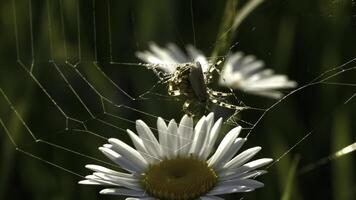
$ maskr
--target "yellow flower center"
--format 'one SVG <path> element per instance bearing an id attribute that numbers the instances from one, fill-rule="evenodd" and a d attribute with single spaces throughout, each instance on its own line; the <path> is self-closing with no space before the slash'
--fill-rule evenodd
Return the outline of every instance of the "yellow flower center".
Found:
<path id="1" fill-rule="evenodd" d="M 219 178 L 214 171 L 206 162 L 194 157 L 182 158 L 178 157 L 173 159 L 166 159 L 157 164 L 150 166 L 142 176 L 142 183 L 143 187 L 147 193 L 156 198 L 162 200 L 193 200 L 205 194 L 213 188 Z"/>

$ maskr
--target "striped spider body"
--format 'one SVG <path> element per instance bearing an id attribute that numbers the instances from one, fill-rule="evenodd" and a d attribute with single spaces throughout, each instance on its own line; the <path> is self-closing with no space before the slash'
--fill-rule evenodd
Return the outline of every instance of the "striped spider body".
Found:
<path id="1" fill-rule="evenodd" d="M 177 66 L 176 70 L 168 80 L 168 94 L 171 96 L 182 96 L 186 99 L 183 105 L 183 111 L 188 114 L 192 116 L 204 114 L 209 108 L 209 104 L 213 104 L 230 109 L 239 110 L 243 108 L 238 106 L 223 102 L 220 100 L 224 97 L 233 95 L 230 93 L 216 92 L 207 87 L 212 77 L 211 72 L 203 72 L 201 64 L 198 62 L 194 62 L 192 63 L 187 63 Z"/>

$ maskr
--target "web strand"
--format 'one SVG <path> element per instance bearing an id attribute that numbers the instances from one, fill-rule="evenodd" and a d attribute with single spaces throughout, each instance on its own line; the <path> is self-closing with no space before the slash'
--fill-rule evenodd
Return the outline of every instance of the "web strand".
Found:
<path id="1" fill-rule="evenodd" d="M 125 90 L 103 70 L 104 64 L 109 64 L 109 67 L 115 68 L 117 64 L 124 67 L 134 66 L 144 68 L 143 64 L 137 63 L 128 63 L 115 61 L 113 57 L 112 25 L 114 24 L 111 17 L 111 0 L 107 0 L 108 41 L 110 61 L 109 63 L 99 62 L 98 58 L 97 29 L 97 17 L 95 0 L 92 0 L 92 21 L 94 62 L 82 60 L 82 47 L 81 12 L 79 0 L 75 3 L 76 7 L 76 27 L 78 55 L 73 65 L 68 56 L 68 47 L 66 33 L 67 28 L 64 14 L 63 1 L 59 0 L 60 27 L 60 31 L 63 38 L 63 45 L 65 62 L 62 66 L 59 61 L 55 59 L 55 47 L 53 36 L 54 18 L 51 11 L 51 4 L 49 0 L 47 2 L 47 13 L 50 55 L 50 58 L 48 62 L 52 67 L 53 74 L 58 75 L 61 81 L 59 84 L 63 85 L 75 98 L 89 116 L 83 120 L 72 116 L 72 113 L 66 112 L 64 108 L 41 80 L 41 77 L 34 72 L 34 68 L 39 69 L 41 63 L 35 62 L 35 46 L 34 39 L 36 35 L 33 29 L 33 15 L 32 0 L 29 0 L 30 47 L 31 61 L 30 67 L 26 65 L 20 53 L 19 27 L 17 19 L 17 14 L 16 1 L 12 0 L 13 19 L 16 51 L 17 66 L 31 79 L 31 83 L 37 86 L 41 92 L 59 114 L 65 120 L 65 124 L 58 137 L 67 137 L 69 131 L 88 134 L 100 140 L 107 140 L 108 138 L 90 128 L 90 123 L 95 122 L 122 132 L 126 134 L 127 127 L 111 122 L 103 117 L 106 117 L 134 125 L 136 122 L 125 117 L 125 111 L 156 120 L 159 114 L 148 112 L 130 105 L 134 102 L 145 102 L 149 100 L 177 101 L 178 100 L 164 94 L 153 92 L 157 87 L 164 84 L 164 80 L 159 80 L 149 89 L 136 97 Z M 352 88 L 356 87 L 356 83 L 330 82 L 331 79 L 346 73 L 356 70 L 355 62 L 356 57 L 338 66 L 330 69 L 324 72 L 308 83 L 290 92 L 281 99 L 277 101 L 265 109 L 254 108 L 262 113 L 255 122 L 248 121 L 243 119 L 239 120 L 232 117 L 230 123 L 232 125 L 239 123 L 246 125 L 243 129 L 248 131 L 246 138 L 250 137 L 256 128 L 268 113 L 294 94 L 301 92 L 310 87 L 320 85 L 327 85 L 346 86 Z M 49 135 L 41 136 L 38 132 L 34 132 L 27 121 L 20 113 L 3 88 L 0 87 L 0 92 L 3 99 L 7 102 L 8 106 L 33 140 L 35 144 L 43 144 L 58 150 L 67 152 L 72 155 L 82 157 L 91 161 L 97 162 L 115 167 L 115 165 L 96 158 L 59 144 L 53 143 L 48 140 Z M 25 150 L 17 143 L 8 129 L 4 119 L 0 116 L 0 124 L 11 143 L 17 151 L 32 158 L 78 177 L 83 178 L 83 176 L 58 164 L 49 161 Z M 98 104 L 101 112 L 97 113 L 90 108 L 89 103 L 91 99 L 81 94 L 62 69 L 67 66 L 72 70 L 72 74 L 77 75 L 80 79 L 75 81 L 82 82 L 92 90 L 100 101 Z M 83 70 L 78 69 L 86 62 L 85 68 L 94 68 L 98 73 L 98 75 L 106 81 L 110 87 L 114 88 L 116 95 L 122 95 L 127 101 L 119 102 L 103 92 L 98 88 L 94 80 L 89 77 Z M 268 168 L 275 165 L 283 158 L 304 142 L 314 133 L 311 131 L 299 139 L 271 164 Z M 235 100 L 239 105 L 246 106 L 238 97 L 230 87 L 229 90 Z M 188 141 L 179 148 L 191 145 L 192 139 L 178 137 Z M 356 93 L 353 93 L 343 104 L 348 104 L 354 99 Z M 194 38 L 194 43 L 196 43 L 194 23 L 192 18 L 192 26 Z M 157 128 L 153 126 L 149 126 L 153 131 L 157 132 Z M 191 0 L 191 16 L 193 17 L 193 6 Z M 109 106 L 114 107 L 116 112 L 110 111 Z M 220 75 L 220 71 L 214 66 L 214 70 Z M 146 156 L 158 159 L 152 155 L 145 154 Z M 153 142 L 145 138 L 142 139 L 146 142 Z M 71 127 L 71 122 L 75 122 L 75 126 Z M 149 99 L 149 95 L 155 96 Z M 170 120 L 164 119 L 167 123 Z M 165 147 L 169 149 L 172 147 Z"/>

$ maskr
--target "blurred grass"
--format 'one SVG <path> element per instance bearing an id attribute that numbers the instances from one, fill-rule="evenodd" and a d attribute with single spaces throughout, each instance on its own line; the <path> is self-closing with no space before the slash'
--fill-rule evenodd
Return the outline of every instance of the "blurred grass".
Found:
<path id="1" fill-rule="evenodd" d="M 298 194 L 298 190 L 297 192 L 294 187 L 295 187 L 296 184 L 295 181 L 297 174 L 298 164 L 300 159 L 299 156 L 295 156 L 291 165 L 291 167 L 289 167 L 290 170 L 287 175 L 287 181 L 285 184 L 285 186 L 283 194 L 281 198 L 281 200 L 299 199 L 300 197 L 294 194 Z"/>
<path id="2" fill-rule="evenodd" d="M 334 199 L 350 199 L 354 198 L 356 194 L 354 190 L 349 189 L 351 185 L 355 185 L 355 174 L 353 162 L 354 158 L 350 155 L 346 155 L 345 157 L 341 158 L 336 162 L 333 162 L 332 167 L 333 190 L 334 191 L 333 195 Z M 353 140 L 350 128 L 350 119 L 347 111 L 341 109 L 335 113 L 335 118 L 333 126 L 333 130 L 331 147 L 331 151 L 335 152 L 346 146 Z"/>
<path id="3" fill-rule="evenodd" d="M 143 101 L 132 101 L 117 90 L 95 70 L 94 61 L 121 87 L 134 97 L 149 89 L 157 80 L 149 70 L 109 62 L 139 62 L 134 56 L 134 51 L 146 49 L 148 41 L 155 41 L 162 45 L 172 41 L 182 47 L 195 41 L 198 47 L 208 54 L 221 45 L 215 52 L 223 52 L 233 43 L 237 43 L 233 50 L 239 50 L 256 55 L 278 72 L 285 73 L 302 85 L 323 72 L 356 56 L 356 33 L 355 4 L 348 1 L 294 1 L 270 0 L 265 2 L 242 23 L 236 33 L 228 36 L 235 39 L 216 40 L 218 34 L 232 23 L 235 5 L 239 8 L 247 2 L 233 0 L 208 2 L 200 0 L 190 1 L 110 1 L 95 1 L 96 27 L 97 38 L 94 42 L 92 2 L 60 0 L 55 1 L 32 1 L 33 36 L 35 59 L 35 75 L 65 111 L 82 120 L 90 118 L 80 106 L 68 87 L 48 61 L 52 58 L 84 99 L 95 115 L 110 121 L 123 128 L 134 128 L 132 124 L 102 116 L 100 99 L 83 82 L 73 69 L 66 64 L 66 60 L 74 64 L 79 61 L 78 69 L 106 96 L 137 109 L 168 118 L 181 118 L 181 102 L 169 102 L 160 100 L 156 97 Z M 355 141 L 355 125 L 352 121 L 355 117 L 355 99 L 344 105 L 345 100 L 355 93 L 355 87 L 324 85 L 316 85 L 292 96 L 266 115 L 249 139 L 247 146 L 258 145 L 264 147 L 259 156 L 278 158 L 310 131 L 316 129 L 314 133 L 269 169 L 269 173 L 260 178 L 267 186 L 250 194 L 229 195 L 228 199 L 244 198 L 249 199 L 351 199 L 355 197 L 354 153 L 338 159 L 302 175 L 298 174 L 298 168 L 314 162 Z M 31 128 L 39 138 L 97 157 L 104 159 L 96 149 L 104 141 L 89 135 L 64 131 L 65 119 L 17 63 L 12 1 L 0 1 L 0 84 Z M 124 199 L 115 197 L 102 197 L 97 194 L 99 188 L 76 185 L 79 178 L 15 151 L 4 131 L 0 129 L 1 146 L 0 183 L 0 199 L 77 199 Z M 35 143 L 11 112 L 4 99 L 0 96 L 0 114 L 17 143 L 27 151 L 83 175 L 90 173 L 83 167 L 89 160 L 46 145 Z M 29 22 L 29 1 L 15 1 L 17 23 L 19 34 L 20 59 L 28 66 L 31 62 L 31 32 Z M 117 137 L 129 142 L 125 132 L 102 126 L 92 120 L 88 125 L 105 137 Z M 131 120 L 146 116 L 128 109 L 107 106 L 108 111 Z M 243 100 L 265 107 L 271 104 L 271 100 L 240 95 Z M 354 83 L 355 72 L 351 71 L 331 80 L 346 83 Z M 256 117 L 259 113 L 243 113 L 241 118 Z M 80 49 L 78 33 L 77 13 L 80 18 Z M 196 38 L 193 38 L 192 22 L 195 26 Z M 81 127 L 78 123 L 70 122 L 71 127 Z M 166 88 L 160 88 L 156 91 L 164 94 Z M 153 120 L 147 117 L 151 126 L 155 125 Z M 48 19 L 47 2 L 51 11 Z M 80 61 L 78 49 L 83 57 Z M 94 59 L 96 49 L 98 61 Z M 60 18 L 62 9 L 64 21 Z M 65 27 L 64 36 L 62 27 L 63 22 Z M 225 6 L 228 1 L 232 6 Z"/>

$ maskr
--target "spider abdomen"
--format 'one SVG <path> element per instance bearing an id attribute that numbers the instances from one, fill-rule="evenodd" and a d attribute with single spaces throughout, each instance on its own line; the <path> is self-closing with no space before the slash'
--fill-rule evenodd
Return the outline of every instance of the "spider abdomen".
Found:
<path id="1" fill-rule="evenodd" d="M 189 78 L 190 85 L 192 90 L 194 94 L 200 102 L 206 102 L 208 99 L 209 98 L 203 72 L 201 66 L 202 65 L 198 62 L 195 62 L 195 65 L 192 65 L 190 69 Z"/>

